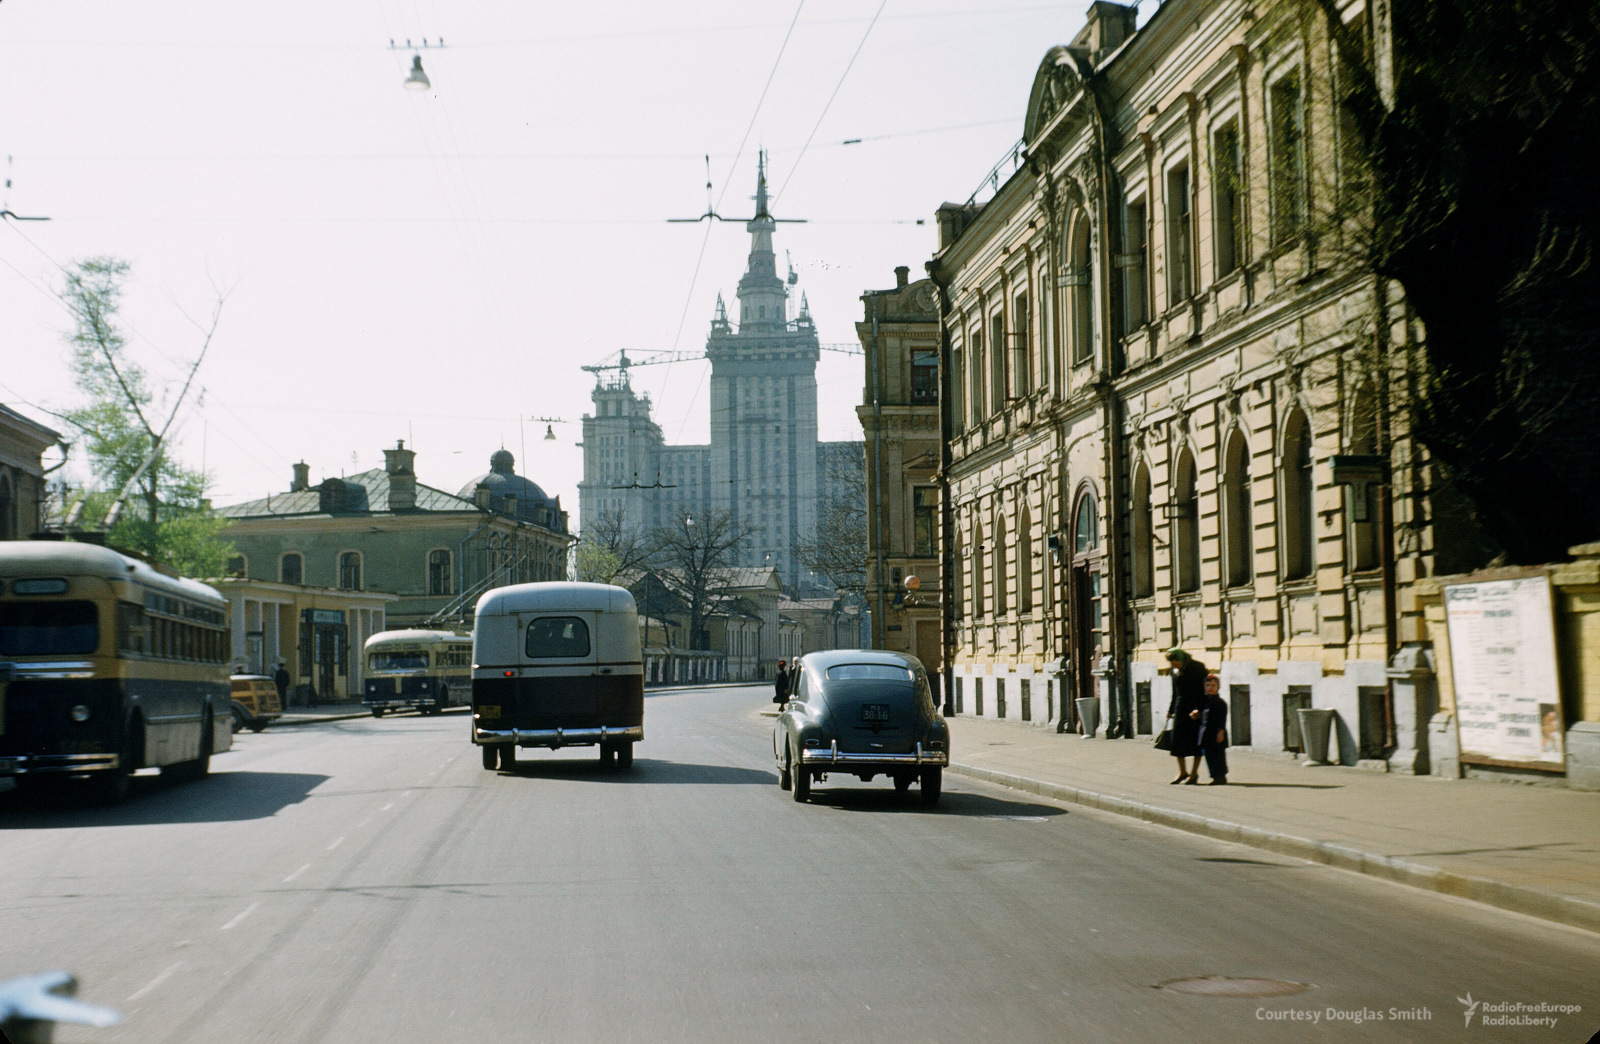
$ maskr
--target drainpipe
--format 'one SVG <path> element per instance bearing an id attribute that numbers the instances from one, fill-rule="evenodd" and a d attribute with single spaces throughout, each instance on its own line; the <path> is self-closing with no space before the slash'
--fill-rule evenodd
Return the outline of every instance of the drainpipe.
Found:
<path id="1" fill-rule="evenodd" d="M 949 477 L 953 458 L 951 448 L 954 430 L 950 332 L 948 319 L 951 309 L 948 284 L 943 277 L 939 261 L 935 258 L 924 265 L 938 292 L 940 319 L 939 411 L 940 435 L 940 463 L 937 478 L 940 495 L 940 519 L 941 565 L 940 588 L 943 676 L 943 714 L 954 715 L 955 604 L 955 571 L 960 565 L 954 561 L 954 522 Z"/>
<path id="2" fill-rule="evenodd" d="M 1397 602 L 1393 512 L 1393 476 L 1387 472 L 1392 466 L 1391 456 L 1392 450 L 1389 416 L 1389 329 L 1387 281 L 1379 276 L 1374 284 L 1374 300 L 1377 313 L 1376 334 L 1379 378 L 1376 382 L 1378 398 L 1378 450 L 1388 464 L 1385 481 L 1378 489 L 1379 512 L 1378 527 L 1385 638 L 1385 668 L 1393 667 L 1400 644 L 1397 629 Z M 1394 702 L 1394 685 L 1389 683 L 1385 687 L 1386 755 L 1399 747 Z M 1415 727 L 1420 732 L 1424 726 L 1419 720 Z"/>

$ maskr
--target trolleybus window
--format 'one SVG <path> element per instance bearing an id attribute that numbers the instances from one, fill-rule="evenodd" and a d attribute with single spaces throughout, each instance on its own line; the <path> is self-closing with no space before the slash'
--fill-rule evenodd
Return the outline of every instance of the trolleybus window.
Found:
<path id="1" fill-rule="evenodd" d="M 589 632 L 586 623 L 579 617 L 548 617 L 534 620 L 528 625 L 526 641 L 526 655 L 531 658 L 559 658 L 588 656 L 590 649 Z"/>
<path id="2" fill-rule="evenodd" d="M 377 671 L 394 670 L 426 669 L 429 665 L 427 651 L 405 651 L 403 652 L 381 652 L 372 654 L 369 658 L 369 669 Z"/>
<path id="3" fill-rule="evenodd" d="M 94 604 L 87 601 L 61 602 L 16 602 L 0 603 L 0 655 L 15 656 L 50 655 L 81 655 L 95 652 L 99 643 L 98 619 Z"/>

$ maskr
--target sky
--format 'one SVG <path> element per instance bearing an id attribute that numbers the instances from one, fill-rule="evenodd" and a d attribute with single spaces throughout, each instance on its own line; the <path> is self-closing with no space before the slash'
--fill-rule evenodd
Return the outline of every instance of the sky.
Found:
<path id="1" fill-rule="evenodd" d="M 170 399 L 201 347 L 203 327 L 221 302 L 215 338 L 175 423 L 181 459 L 210 473 L 218 505 L 287 489 L 294 461 L 309 462 L 313 481 L 379 466 L 398 438 L 417 451 L 418 481 L 453 492 L 483 473 L 499 447 L 577 518 L 581 425 L 595 377 L 579 369 L 623 350 L 701 353 L 719 290 L 731 303 L 750 243 L 742 224 L 669 224 L 707 211 L 707 162 L 717 212 L 749 217 L 758 148 L 768 149 L 774 215 L 807 222 L 779 225 L 774 245 L 791 260 L 824 344 L 855 344 L 863 290 L 892 287 L 897 264 L 918 276 L 937 244 L 932 212 L 943 201 L 964 201 L 1019 137 L 1032 78 L 1046 51 L 1081 29 L 1085 4 L 990 0 L 702 0 L 672 4 L 281 0 L 269 5 L 216 4 L 213 0 L 5 0 L 0 5 L 0 159 L 10 159 L 0 207 L 50 222 L 0 222 L 0 401 L 43 422 L 76 402 L 63 338 L 71 323 L 56 295 L 76 259 L 113 255 L 132 264 L 122 315 L 132 355 Z M 707 442 L 709 363 L 698 359 L 633 370 L 669 443 Z M 860 439 L 861 358 L 825 351 L 818 369 L 821 438 Z M 421 54 L 432 90 L 402 90 L 414 54 Z M 80 484 L 88 475 L 75 452 L 63 473 Z"/>

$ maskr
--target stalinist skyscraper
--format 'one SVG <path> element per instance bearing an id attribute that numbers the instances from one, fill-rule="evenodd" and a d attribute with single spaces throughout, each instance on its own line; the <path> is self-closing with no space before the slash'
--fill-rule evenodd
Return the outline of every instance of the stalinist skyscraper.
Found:
<path id="1" fill-rule="evenodd" d="M 819 443 L 817 436 L 817 386 L 818 336 L 803 295 L 796 316 L 789 317 L 791 273 L 787 281 L 777 274 L 773 238 L 776 221 L 770 212 L 764 159 L 759 163 L 754 217 L 745 225 L 752 239 L 747 266 L 737 288 L 737 327 L 719 294 L 705 352 L 712 365 L 710 446 L 668 446 L 650 417 L 650 402 L 629 387 L 625 369 L 618 378 L 600 381 L 594 390 L 595 414 L 584 418 L 585 480 L 580 485 L 580 526 L 587 526 L 604 513 L 622 514 L 648 528 L 687 511 L 722 510 L 753 532 L 740 564 L 777 568 L 787 588 L 800 592 L 814 585 L 795 555 L 796 544 L 814 534 L 818 510 L 819 478 L 829 453 L 861 453 L 861 443 Z M 661 489 L 612 489 L 635 481 L 641 485 L 661 482 Z"/>

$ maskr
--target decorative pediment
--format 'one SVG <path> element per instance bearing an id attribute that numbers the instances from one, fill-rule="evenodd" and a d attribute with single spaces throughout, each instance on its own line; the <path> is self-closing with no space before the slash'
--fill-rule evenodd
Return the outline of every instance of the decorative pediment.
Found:
<path id="1" fill-rule="evenodd" d="M 1052 119 L 1081 92 L 1083 85 L 1077 56 L 1066 46 L 1056 46 L 1048 52 L 1041 63 L 1033 84 L 1025 120 L 1024 140 L 1031 144 L 1038 133 L 1048 126 Z"/>

